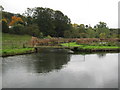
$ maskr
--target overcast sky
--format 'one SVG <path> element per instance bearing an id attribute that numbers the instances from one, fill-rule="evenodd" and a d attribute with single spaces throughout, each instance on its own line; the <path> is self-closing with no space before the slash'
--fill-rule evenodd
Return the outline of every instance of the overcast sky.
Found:
<path id="1" fill-rule="evenodd" d="M 4 7 L 4 10 L 9 12 L 16 13 L 20 13 L 20 14 L 24 13 L 27 8 L 40 7 L 47 7 L 55 10 L 59 10 L 61 11 L 70 18 L 72 23 L 83 24 L 90 24 L 92 26 L 96 25 L 99 21 L 101 21 L 106 22 L 109 27 L 112 28 L 117 28 L 118 26 L 118 1 L 120 0 L 0 0 L 0 4 Z"/>

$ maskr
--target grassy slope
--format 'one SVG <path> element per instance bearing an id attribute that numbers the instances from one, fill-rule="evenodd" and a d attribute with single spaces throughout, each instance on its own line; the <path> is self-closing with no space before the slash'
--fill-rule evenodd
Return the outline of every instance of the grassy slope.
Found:
<path id="1" fill-rule="evenodd" d="M 31 36 L 25 35 L 21 35 L 7 34 L 3 33 L 2 36 L 2 48 L 5 49 L 9 49 L 18 48 L 22 48 L 23 46 L 23 44 L 27 43 L 31 38 Z"/>
<path id="2" fill-rule="evenodd" d="M 34 48 L 23 48 L 23 44 L 27 43 L 31 38 L 31 36 L 25 35 L 21 35 L 7 34 L 3 33 L 2 36 L 2 49 L 0 49 L 0 52 L 4 55 L 11 55 L 18 54 L 27 53 L 34 50 L 32 49 Z"/>
<path id="3" fill-rule="evenodd" d="M 85 45 L 81 45 L 77 44 L 75 42 L 71 43 L 68 43 L 70 44 L 66 43 L 60 45 L 67 47 L 69 46 L 70 47 L 78 47 L 84 49 L 116 49 L 120 48 L 120 47 L 116 46 L 95 46 Z"/>

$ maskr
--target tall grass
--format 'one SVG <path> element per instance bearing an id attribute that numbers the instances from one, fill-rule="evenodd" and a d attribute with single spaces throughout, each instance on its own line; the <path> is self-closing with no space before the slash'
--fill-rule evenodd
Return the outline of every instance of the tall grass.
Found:
<path id="1" fill-rule="evenodd" d="M 2 49 L 14 49 L 18 48 L 16 49 L 23 48 L 23 46 L 26 46 L 27 47 L 28 40 L 29 42 L 31 40 L 31 36 L 25 35 L 21 35 L 7 34 L 3 33 L 2 36 Z"/>

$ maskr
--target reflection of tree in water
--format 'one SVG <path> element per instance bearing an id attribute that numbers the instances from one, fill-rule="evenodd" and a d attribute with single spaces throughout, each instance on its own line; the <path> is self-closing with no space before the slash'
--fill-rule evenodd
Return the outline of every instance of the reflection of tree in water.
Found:
<path id="1" fill-rule="evenodd" d="M 101 53 L 97 54 L 99 58 L 102 58 L 106 56 L 106 53 Z"/>
<path id="2" fill-rule="evenodd" d="M 34 67 L 34 71 L 38 73 L 45 73 L 49 72 L 53 70 L 58 70 L 64 67 L 62 66 L 66 64 L 70 61 L 70 55 L 63 51 L 53 51 L 51 52 L 47 52 L 41 53 L 41 52 L 35 55 L 34 54 L 32 58 L 36 61 L 34 63 L 33 61 L 33 66 L 32 67 L 30 66 L 33 70 Z"/>

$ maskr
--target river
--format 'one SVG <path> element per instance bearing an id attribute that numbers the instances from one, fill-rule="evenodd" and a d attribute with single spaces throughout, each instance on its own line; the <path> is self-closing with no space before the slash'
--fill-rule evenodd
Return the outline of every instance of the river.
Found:
<path id="1" fill-rule="evenodd" d="M 118 86 L 118 53 L 97 54 L 67 54 L 69 53 L 65 50 L 57 49 L 52 49 L 48 50 L 44 50 L 34 54 L 22 55 L 6 57 L 2 59 L 2 87 L 5 88 L 117 88 Z"/>

